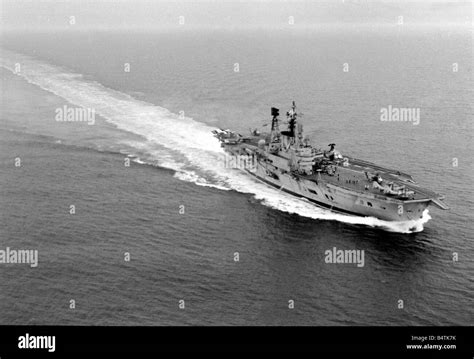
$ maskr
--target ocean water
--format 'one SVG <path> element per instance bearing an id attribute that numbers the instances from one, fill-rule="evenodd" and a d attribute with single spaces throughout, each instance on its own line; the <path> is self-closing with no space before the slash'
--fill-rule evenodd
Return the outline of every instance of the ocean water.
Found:
<path id="1" fill-rule="evenodd" d="M 472 325 L 474 317 L 473 206 L 472 184 L 474 169 L 471 160 L 473 148 L 472 32 L 461 28 L 386 29 L 366 30 L 261 31 L 135 32 L 6 33 L 1 37 L 1 199 L 1 247 L 38 249 L 38 268 L 2 263 L 0 287 L 0 324 L 171 325 Z M 217 127 L 232 128 L 242 133 L 268 122 L 271 105 L 285 111 L 294 99 L 299 107 L 306 132 L 321 149 L 334 141 L 341 152 L 411 173 L 420 184 L 446 195 L 449 212 L 431 208 L 414 233 L 407 233 L 413 224 L 391 224 L 376 219 L 336 215 L 259 183 L 238 171 L 224 168 L 219 160 L 223 152 L 209 131 Z M 365 267 L 348 264 L 326 264 L 324 252 L 333 248 L 365 250 Z M 380 121 L 380 109 L 388 106 L 420 108 L 420 124 Z M 95 109 L 95 123 L 55 121 L 56 110 L 65 106 Z M 295 301 L 295 309 L 288 309 L 288 300 Z M 21 167 L 14 167 L 16 157 L 21 159 Z M 76 214 L 69 214 L 70 205 L 75 205 Z M 76 309 L 70 309 L 70 300 L 75 299 Z M 178 308 L 180 299 L 185 301 L 185 309 Z M 124 261 L 124 253 L 130 253 L 130 261 Z M 405 308 L 397 308 L 401 298 Z"/>

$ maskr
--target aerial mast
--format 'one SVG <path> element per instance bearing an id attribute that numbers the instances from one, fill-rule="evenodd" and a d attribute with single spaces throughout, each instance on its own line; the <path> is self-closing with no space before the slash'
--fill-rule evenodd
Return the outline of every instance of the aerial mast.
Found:
<path id="1" fill-rule="evenodd" d="M 280 149 L 280 138 L 279 123 L 278 119 L 279 113 L 279 109 L 272 107 L 271 110 L 272 119 L 271 130 L 270 143 L 268 149 L 271 152 L 278 152 Z"/>

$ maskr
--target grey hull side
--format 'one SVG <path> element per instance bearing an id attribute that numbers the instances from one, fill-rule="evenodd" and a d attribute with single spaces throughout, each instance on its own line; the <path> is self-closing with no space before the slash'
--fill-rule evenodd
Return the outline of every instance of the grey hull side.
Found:
<path id="1" fill-rule="evenodd" d="M 382 200 L 371 195 L 355 192 L 320 181 L 312 181 L 286 173 L 282 173 L 277 171 L 268 171 L 262 164 L 258 163 L 255 169 L 245 171 L 266 184 L 299 198 L 304 198 L 308 200 L 319 207 L 331 210 L 335 212 L 366 217 L 374 217 L 388 221 L 403 221 L 416 220 L 422 218 L 424 210 L 431 204 L 429 200 L 417 202 L 403 203 L 402 201 L 391 199 Z"/>

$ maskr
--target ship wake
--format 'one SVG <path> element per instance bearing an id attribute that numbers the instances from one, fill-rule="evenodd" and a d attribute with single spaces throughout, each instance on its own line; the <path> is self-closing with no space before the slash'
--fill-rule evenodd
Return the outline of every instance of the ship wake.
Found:
<path id="1" fill-rule="evenodd" d="M 16 73 L 29 82 L 64 99 L 73 105 L 95 110 L 95 113 L 119 129 L 142 137 L 144 141 L 131 141 L 126 143 L 123 152 L 134 158 L 136 162 L 160 166 L 174 170 L 176 178 L 203 186 L 213 187 L 222 190 L 233 190 L 252 195 L 263 204 L 272 208 L 310 218 L 321 220 L 332 220 L 357 225 L 364 225 L 400 233 L 410 233 L 422 231 L 425 223 L 431 218 L 426 209 L 421 220 L 405 222 L 389 222 L 370 217 L 358 217 L 339 214 L 317 207 L 303 199 L 299 199 L 263 184 L 239 170 L 225 168 L 223 159 L 224 153 L 219 143 L 210 132 L 215 128 L 187 117 L 177 115 L 164 108 L 136 99 L 129 95 L 106 87 L 96 82 L 87 80 L 81 75 L 60 67 L 51 65 L 23 55 L 2 49 L 0 65 L 15 74 L 15 63 L 22 63 L 21 72 Z"/>

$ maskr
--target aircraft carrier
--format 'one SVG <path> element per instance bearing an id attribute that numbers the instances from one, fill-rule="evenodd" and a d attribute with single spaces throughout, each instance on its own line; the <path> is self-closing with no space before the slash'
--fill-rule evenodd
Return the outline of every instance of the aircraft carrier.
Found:
<path id="1" fill-rule="evenodd" d="M 213 130 L 214 136 L 219 140 L 227 155 L 239 159 L 245 158 L 245 166 L 239 167 L 266 184 L 293 195 L 307 200 L 320 207 L 344 214 L 379 218 L 388 221 L 409 221 L 421 219 L 424 211 L 430 204 L 444 210 L 450 209 L 442 201 L 445 197 L 426 188 L 420 187 L 410 175 L 399 170 L 387 168 L 342 154 L 335 149 L 336 144 L 330 143 L 327 151 L 313 147 L 307 138 L 303 138 L 303 125 L 299 123 L 295 102 L 286 114 L 287 120 L 287 130 L 280 131 L 279 109 L 271 107 L 271 133 L 261 133 L 257 130 L 251 130 L 249 136 L 243 136 L 230 130 Z"/>

